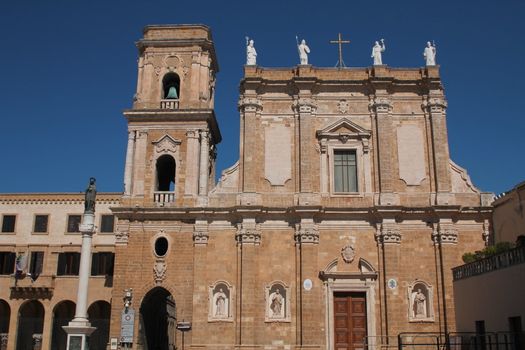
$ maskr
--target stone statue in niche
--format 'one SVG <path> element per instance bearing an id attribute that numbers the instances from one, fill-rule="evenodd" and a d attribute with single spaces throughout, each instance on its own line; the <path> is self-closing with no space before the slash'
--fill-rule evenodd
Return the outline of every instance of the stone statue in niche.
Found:
<path id="1" fill-rule="evenodd" d="M 283 297 L 280 293 L 279 289 L 276 289 L 276 291 L 270 295 L 270 302 L 271 300 L 270 307 L 272 313 L 271 317 L 276 318 L 282 318 L 284 317 L 283 308 Z"/>
<path id="2" fill-rule="evenodd" d="M 210 296 L 211 296 L 210 304 L 210 313 L 209 315 L 210 319 L 223 320 L 231 318 L 230 305 L 231 300 L 230 295 L 231 291 L 225 283 L 219 283 L 212 288 Z"/>
<path id="3" fill-rule="evenodd" d="M 222 288 L 220 288 L 215 297 L 215 304 L 216 308 L 215 312 L 215 316 L 219 317 L 223 317 L 227 316 L 226 307 L 226 302 L 227 298 L 225 293 L 224 293 Z"/>
<path id="4" fill-rule="evenodd" d="M 425 47 L 423 55 L 425 59 L 426 63 L 426 66 L 435 66 L 436 64 L 436 48 L 435 44 L 434 44 L 429 41 L 428 43 L 427 41 L 427 46 Z"/>
<path id="5" fill-rule="evenodd" d="M 421 289 L 418 289 L 414 296 L 414 302 L 413 306 L 414 312 L 416 318 L 425 318 L 427 317 L 426 306 L 426 299 L 425 295 L 421 292 Z"/>
<path id="6" fill-rule="evenodd" d="M 246 53 L 246 65 L 256 65 L 257 52 L 256 52 L 253 39 L 249 39 L 249 37 L 246 37 L 246 46 L 247 44 Z"/>

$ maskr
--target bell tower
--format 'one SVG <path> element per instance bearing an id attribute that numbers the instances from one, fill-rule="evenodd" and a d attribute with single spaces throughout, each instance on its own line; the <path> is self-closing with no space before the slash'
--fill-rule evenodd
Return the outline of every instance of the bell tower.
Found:
<path id="1" fill-rule="evenodd" d="M 214 112 L 214 94 L 216 74 L 219 70 L 210 29 L 203 25 L 154 25 L 145 27 L 142 39 L 137 42 L 139 54 L 137 88 L 133 103 L 133 108 L 123 112 L 128 122 L 128 140 L 124 180 L 125 187 L 123 200 L 130 204 L 141 206 L 181 206 L 206 205 L 208 192 L 214 186 L 216 145 L 222 140 Z"/>

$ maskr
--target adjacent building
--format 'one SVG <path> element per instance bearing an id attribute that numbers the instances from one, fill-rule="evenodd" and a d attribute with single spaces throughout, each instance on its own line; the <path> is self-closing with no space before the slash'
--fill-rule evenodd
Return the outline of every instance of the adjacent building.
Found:
<path id="1" fill-rule="evenodd" d="M 94 240 L 94 252 L 113 259 L 111 285 L 105 285 L 108 277 L 93 275 L 88 298 L 110 305 L 109 328 L 104 339 L 108 348 L 169 349 L 182 346 L 181 321 L 191 322 L 191 330 L 183 334 L 186 349 L 361 349 L 366 345 L 393 343 L 400 332 L 450 332 L 456 330 L 451 268 L 460 264 L 462 253 L 482 249 L 489 237 L 492 195 L 479 191 L 471 182 L 466 171 L 449 158 L 446 121 L 447 105 L 438 65 L 421 68 L 393 68 L 383 65 L 361 68 L 320 68 L 306 64 L 282 69 L 245 65 L 238 104 L 240 119 L 240 159 L 215 181 L 215 160 L 221 135 L 214 109 L 215 81 L 219 68 L 210 29 L 202 25 L 147 26 L 137 45 L 139 52 L 137 89 L 132 107 L 124 112 L 129 127 L 123 194 L 99 194 L 96 216 L 115 215 L 114 232 L 98 233 Z M 41 336 L 42 349 L 53 349 L 53 326 L 62 299 L 74 304 L 75 278 L 62 276 L 60 253 L 80 251 L 80 237 L 67 232 L 67 216 L 81 214 L 81 195 L 1 195 L 0 210 L 4 221 L 15 215 L 15 232 L 1 235 L 0 250 L 17 254 L 44 251 L 42 276 L 54 284 L 52 295 L 41 296 L 31 282 L 23 281 L 31 293 L 16 298 L 12 265 L 1 278 L 0 306 L 11 313 L 0 319 L 1 332 L 8 333 L 7 349 L 15 349 L 22 335 Z M 39 329 L 23 326 L 25 304 L 42 314 L 43 324 Z M 38 215 L 48 215 L 49 233 L 36 233 L 32 228 Z"/>

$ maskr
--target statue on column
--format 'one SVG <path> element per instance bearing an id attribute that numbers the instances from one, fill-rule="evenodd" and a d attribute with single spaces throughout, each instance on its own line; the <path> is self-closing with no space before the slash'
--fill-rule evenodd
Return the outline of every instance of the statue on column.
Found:
<path id="1" fill-rule="evenodd" d="M 377 41 L 375 41 L 375 45 L 373 47 L 371 56 L 374 60 L 373 65 L 382 65 L 382 54 L 386 49 L 386 47 L 384 43 L 384 39 L 380 39 L 380 43 Z"/>
<path id="2" fill-rule="evenodd" d="M 95 211 L 96 193 L 97 193 L 95 184 L 96 180 L 95 178 L 91 177 L 89 181 L 89 184 L 87 190 L 86 188 L 85 197 L 85 213 L 94 213 Z"/>
<path id="3" fill-rule="evenodd" d="M 297 45 L 300 59 L 300 64 L 303 65 L 307 65 L 308 63 L 308 54 L 310 53 L 310 49 L 309 48 L 306 44 L 305 40 L 303 39 L 300 44 Z M 298 39 L 296 35 L 296 37 L 296 42 Z"/>
<path id="4" fill-rule="evenodd" d="M 435 44 L 427 41 L 427 45 L 424 50 L 423 55 L 426 61 L 426 66 L 435 66 L 436 64 L 436 48 Z"/>
<path id="5" fill-rule="evenodd" d="M 249 39 L 249 37 L 246 37 L 246 43 L 247 47 L 246 52 L 246 65 L 256 65 L 257 52 L 256 52 L 253 39 Z"/>

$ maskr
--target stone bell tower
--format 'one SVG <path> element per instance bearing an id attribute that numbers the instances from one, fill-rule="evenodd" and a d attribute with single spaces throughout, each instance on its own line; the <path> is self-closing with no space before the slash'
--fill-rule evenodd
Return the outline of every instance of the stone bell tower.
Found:
<path id="1" fill-rule="evenodd" d="M 213 109 L 214 101 L 215 77 L 219 70 L 210 29 L 203 25 L 155 25 L 145 27 L 142 39 L 136 43 L 139 51 L 137 88 L 132 108 L 123 112 L 128 122 L 128 140 L 124 180 L 125 187 L 123 202 L 137 206 L 181 206 L 206 205 L 208 191 L 214 186 L 216 145 L 222 140 Z"/>

